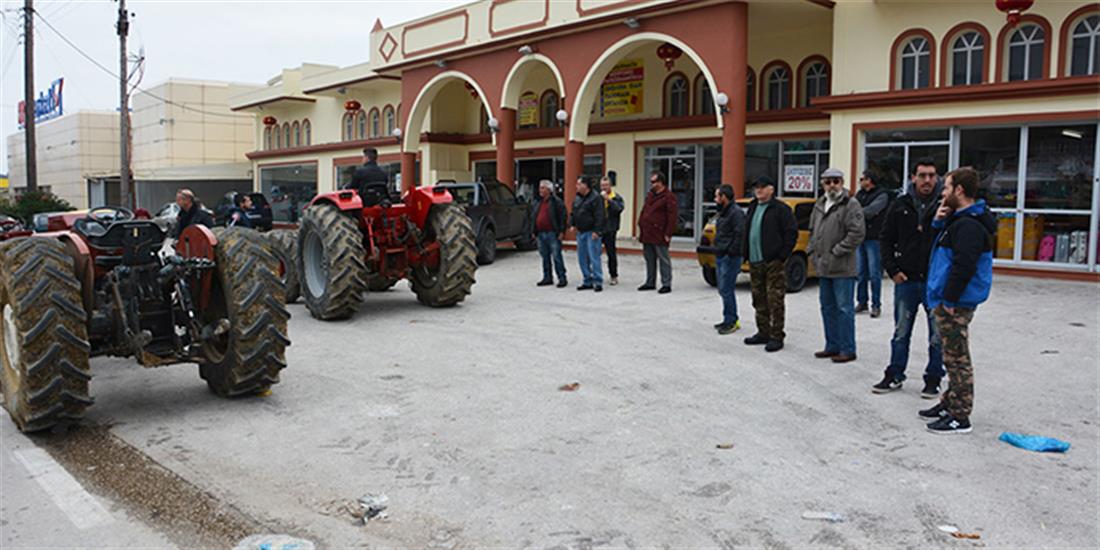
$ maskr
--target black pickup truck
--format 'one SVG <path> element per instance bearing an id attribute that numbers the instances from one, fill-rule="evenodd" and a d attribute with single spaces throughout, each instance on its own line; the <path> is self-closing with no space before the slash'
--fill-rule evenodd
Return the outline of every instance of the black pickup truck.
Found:
<path id="1" fill-rule="evenodd" d="M 496 256 L 497 243 L 505 241 L 513 241 L 518 249 L 529 250 L 536 248 L 537 244 L 527 225 L 527 220 L 530 204 L 516 197 L 512 190 L 504 184 L 495 181 L 464 183 L 449 181 L 441 181 L 435 186 L 447 189 L 457 203 L 463 205 L 470 219 L 476 235 L 477 255 L 477 262 L 483 265 L 492 263 Z"/>

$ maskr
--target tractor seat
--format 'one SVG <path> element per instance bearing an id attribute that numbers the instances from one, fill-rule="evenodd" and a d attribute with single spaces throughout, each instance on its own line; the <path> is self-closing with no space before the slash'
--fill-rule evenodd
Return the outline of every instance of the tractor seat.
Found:
<path id="1" fill-rule="evenodd" d="M 156 254 L 164 240 L 164 233 L 152 220 L 131 220 L 114 222 L 105 227 L 101 223 L 87 219 L 82 219 L 74 223 L 74 229 L 87 237 L 90 246 L 97 251 L 96 264 L 105 267 L 111 267 L 118 264 L 131 265 L 142 265 L 157 262 Z"/>

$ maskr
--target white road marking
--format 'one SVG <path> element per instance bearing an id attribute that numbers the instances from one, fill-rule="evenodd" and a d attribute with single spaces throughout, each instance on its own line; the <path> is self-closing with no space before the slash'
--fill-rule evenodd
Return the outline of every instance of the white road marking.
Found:
<path id="1" fill-rule="evenodd" d="M 32 477 L 53 500 L 58 507 L 64 512 L 74 526 L 81 530 L 112 524 L 114 519 L 98 500 L 84 489 L 62 466 L 55 461 L 43 450 L 36 448 L 13 450 L 12 454 L 26 467 Z"/>

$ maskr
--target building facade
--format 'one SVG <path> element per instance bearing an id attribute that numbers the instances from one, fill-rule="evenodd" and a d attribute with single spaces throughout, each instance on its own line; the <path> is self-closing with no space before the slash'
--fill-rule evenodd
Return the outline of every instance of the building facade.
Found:
<path id="1" fill-rule="evenodd" d="M 541 178 L 559 182 L 569 204 L 578 175 L 610 175 L 626 201 L 625 219 L 636 220 L 653 170 L 667 174 L 681 209 L 677 238 L 689 242 L 699 237 L 718 185 L 728 184 L 744 194 L 746 182 L 765 174 L 778 181 L 781 196 L 816 196 L 818 175 L 828 164 L 847 170 L 854 189 L 855 175 L 867 169 L 885 186 L 903 193 L 917 159 L 930 157 L 942 171 L 969 164 L 982 171 L 982 193 L 998 214 L 997 264 L 1006 267 L 1097 272 L 1098 174 L 1097 122 L 1100 117 L 1100 6 L 1085 2 L 1038 2 L 1013 24 L 989 1 L 930 4 L 896 0 L 719 1 L 715 0 L 569 1 L 484 0 L 390 28 L 378 22 L 370 34 L 368 60 L 347 68 L 311 64 L 283 71 L 264 88 L 231 99 L 233 110 L 255 114 L 255 150 L 249 153 L 256 187 L 281 204 L 280 218 L 292 222 L 315 193 L 331 190 L 348 181 L 364 147 L 375 147 L 396 185 L 428 184 L 441 180 L 500 179 L 524 198 Z M 624 222 L 621 237 L 637 230 Z"/>

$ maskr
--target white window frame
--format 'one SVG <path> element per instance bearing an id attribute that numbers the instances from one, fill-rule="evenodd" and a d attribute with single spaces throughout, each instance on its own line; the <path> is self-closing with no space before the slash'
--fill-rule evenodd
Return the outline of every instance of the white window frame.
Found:
<path id="1" fill-rule="evenodd" d="M 1072 76 L 1073 58 L 1073 45 L 1079 39 L 1088 39 L 1089 43 L 1088 51 L 1089 58 L 1088 65 L 1088 69 L 1085 75 L 1091 75 L 1100 74 L 1100 60 L 1096 56 L 1096 42 L 1100 40 L 1100 15 L 1094 13 L 1086 15 L 1078 20 L 1073 27 L 1073 32 L 1066 47 L 1069 51 L 1068 61 L 1068 65 L 1065 69 L 1067 74 Z M 1096 25 L 1094 26 L 1088 21 L 1096 17 Z M 1083 24 L 1086 28 L 1083 34 L 1078 30 Z"/>
<path id="2" fill-rule="evenodd" d="M 972 85 L 984 82 L 984 74 L 989 68 L 982 66 L 982 76 L 978 82 L 971 82 L 974 59 L 983 60 L 985 47 L 983 35 L 975 30 L 965 30 L 954 37 L 950 53 L 949 61 L 951 65 L 948 72 L 952 86 Z M 956 53 L 964 53 L 966 57 L 966 82 L 961 84 L 954 82 L 954 58 Z M 964 42 L 960 48 L 960 42 Z"/>
<path id="3" fill-rule="evenodd" d="M 1032 23 L 1023 25 L 1012 32 L 1006 45 L 1005 60 L 1005 81 L 1011 81 L 1011 64 L 1014 48 L 1023 48 L 1023 81 L 1028 81 L 1032 62 L 1044 63 L 1042 58 L 1046 55 L 1047 42 L 1045 30 L 1040 25 Z M 1037 44 L 1042 45 L 1044 52 L 1039 60 L 1031 60 L 1031 48 Z M 1031 29 L 1030 35 L 1025 35 L 1024 31 Z M 1043 34 L 1042 38 L 1035 39 L 1037 34 Z M 1046 74 L 1040 74 L 1039 78 L 1046 78 Z"/>

